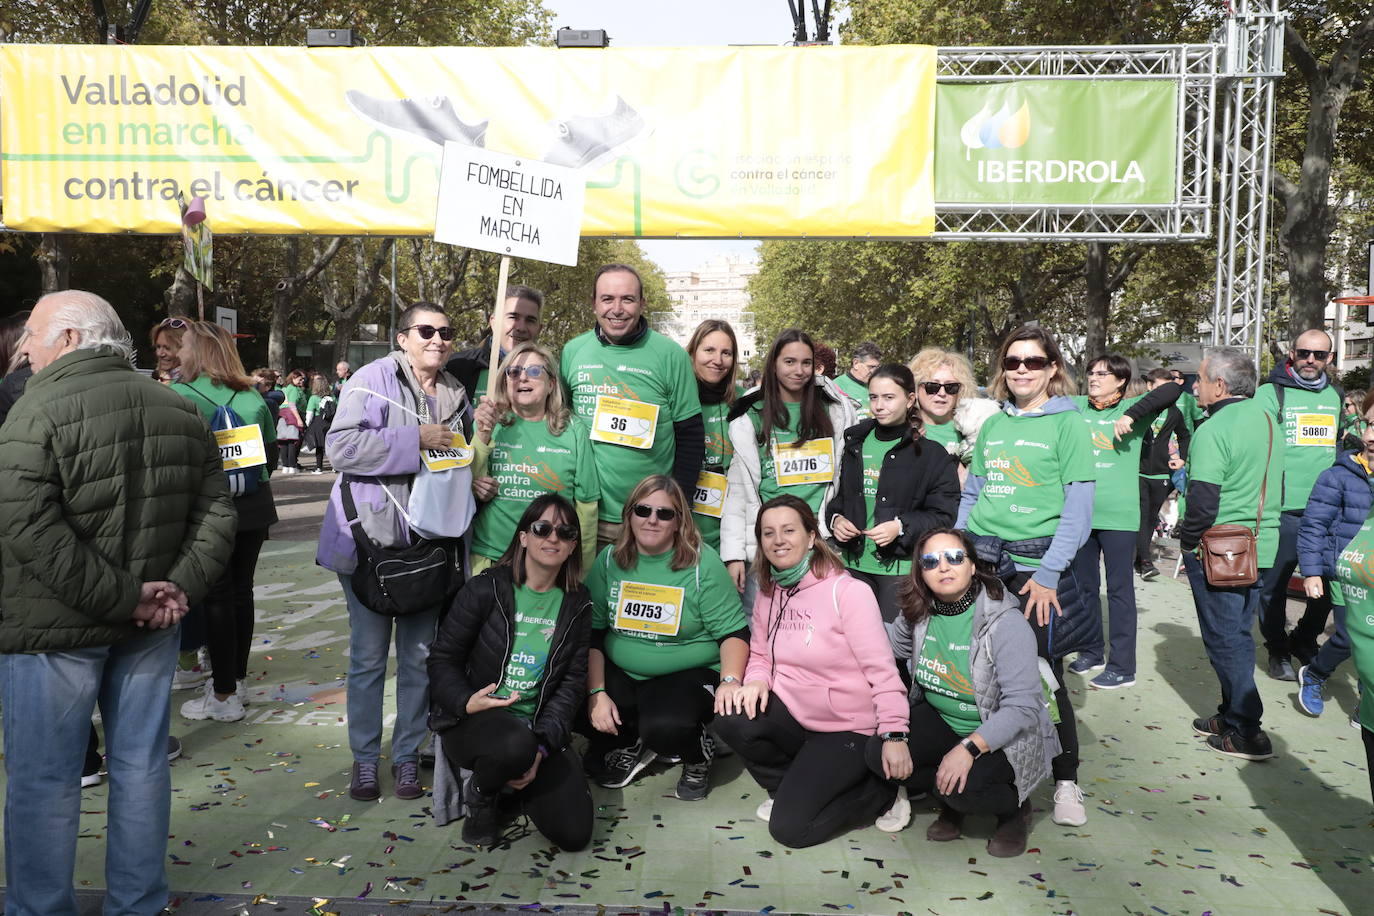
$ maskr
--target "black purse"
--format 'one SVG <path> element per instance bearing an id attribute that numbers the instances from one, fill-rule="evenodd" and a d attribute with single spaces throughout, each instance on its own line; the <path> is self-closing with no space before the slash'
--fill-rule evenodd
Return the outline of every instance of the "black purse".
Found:
<path id="1" fill-rule="evenodd" d="M 411 533 L 412 541 L 408 546 L 388 548 L 376 544 L 364 531 L 351 490 L 349 474 L 341 478 L 341 494 L 345 515 L 357 548 L 357 566 L 350 579 L 354 593 L 366 608 L 387 617 L 399 617 L 445 608 L 463 585 L 459 540 L 428 540 Z"/>

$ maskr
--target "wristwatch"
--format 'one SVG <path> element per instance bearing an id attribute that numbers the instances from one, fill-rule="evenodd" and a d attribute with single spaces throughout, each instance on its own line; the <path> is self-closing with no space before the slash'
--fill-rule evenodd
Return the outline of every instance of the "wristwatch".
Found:
<path id="1" fill-rule="evenodd" d="M 897 742 L 906 743 L 908 740 L 908 732 L 902 731 L 892 731 L 879 734 L 880 739 L 886 742 Z"/>
<path id="2" fill-rule="evenodd" d="M 739 678 L 731 675 L 727 675 L 720 678 L 719 685 L 734 684 L 740 684 Z"/>
<path id="3" fill-rule="evenodd" d="M 984 753 L 979 746 L 969 738 L 963 738 L 960 743 L 970 754 L 975 759 L 979 758 Z"/>

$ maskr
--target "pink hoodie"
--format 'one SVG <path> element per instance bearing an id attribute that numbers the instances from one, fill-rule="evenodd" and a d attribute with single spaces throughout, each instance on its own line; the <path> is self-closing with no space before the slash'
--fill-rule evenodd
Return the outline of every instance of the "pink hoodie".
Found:
<path id="1" fill-rule="evenodd" d="M 879 732 L 908 730 L 909 710 L 907 694 L 896 669 L 892 650 L 874 595 L 868 585 L 843 572 L 819 579 L 809 571 L 793 594 L 775 585 L 774 595 L 758 594 L 752 614 L 750 656 L 744 682 L 761 681 L 783 702 L 801 726 L 816 732 L 852 731 L 870 735 Z"/>

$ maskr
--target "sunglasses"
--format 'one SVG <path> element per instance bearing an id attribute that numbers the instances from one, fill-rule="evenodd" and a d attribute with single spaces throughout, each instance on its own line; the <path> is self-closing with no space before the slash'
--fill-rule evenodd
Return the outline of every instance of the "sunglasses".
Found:
<path id="1" fill-rule="evenodd" d="M 580 534 L 576 526 L 568 524 L 556 524 L 542 519 L 532 523 L 528 529 L 530 533 L 539 538 L 546 539 L 553 535 L 564 541 L 571 542 L 579 540 Z"/>
<path id="2" fill-rule="evenodd" d="M 1051 362 L 1047 357 L 1037 356 L 1022 358 L 1007 356 L 1002 359 L 1002 367 L 1004 371 L 1014 371 L 1023 366 L 1027 369 L 1033 371 L 1039 371 L 1045 369 Z"/>
<path id="3" fill-rule="evenodd" d="M 658 520 L 666 522 L 674 520 L 678 514 L 677 509 L 666 507 L 653 507 L 643 504 L 636 504 L 633 508 L 633 512 L 637 517 L 646 519 L 653 515 L 657 515 Z"/>
<path id="4" fill-rule="evenodd" d="M 1326 360 L 1331 354 L 1331 350 L 1294 349 L 1297 359 L 1303 359 L 1312 358 L 1318 360 Z"/>
<path id="5" fill-rule="evenodd" d="M 437 328 L 430 325 L 425 324 L 423 325 L 415 325 L 409 326 L 399 329 L 402 333 L 412 330 L 416 331 L 423 340 L 430 340 L 437 333 L 443 341 L 451 341 L 455 338 L 456 333 L 452 327 Z"/>
<path id="6" fill-rule="evenodd" d="M 531 379 L 537 379 L 544 375 L 547 370 L 544 366 L 538 365 L 529 365 L 527 366 L 510 366 L 505 369 L 505 375 L 509 378 L 518 380 L 523 375 Z"/>
<path id="7" fill-rule="evenodd" d="M 967 555 L 964 549 L 949 549 L 936 553 L 929 553 L 923 554 L 919 557 L 921 568 L 925 570 L 933 570 L 938 567 L 942 558 L 951 566 L 960 566 L 966 561 Z"/>
<path id="8" fill-rule="evenodd" d="M 957 396 L 960 392 L 962 386 L 960 382 L 940 383 L 931 381 L 922 383 L 921 388 L 928 395 L 934 396 L 939 394 L 942 390 L 947 394 L 953 396 Z"/>
<path id="9" fill-rule="evenodd" d="M 159 321 L 158 328 L 169 328 L 181 330 L 189 327 L 189 322 L 183 319 L 174 317 L 170 317 Z"/>

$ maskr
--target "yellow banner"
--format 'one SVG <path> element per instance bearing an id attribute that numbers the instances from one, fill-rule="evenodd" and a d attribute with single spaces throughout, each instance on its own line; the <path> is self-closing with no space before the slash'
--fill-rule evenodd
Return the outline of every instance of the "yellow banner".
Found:
<path id="1" fill-rule="evenodd" d="M 451 140 L 579 168 L 588 179 L 583 235 L 658 237 L 920 236 L 933 232 L 934 49 L 927 46 L 780 48 L 643 48 L 565 51 L 536 48 L 384 48 L 352 49 L 0 45 L 0 136 L 5 224 L 21 231 L 178 232 L 176 192 L 205 197 L 214 232 L 427 235 L 433 231 L 442 143 Z"/>

